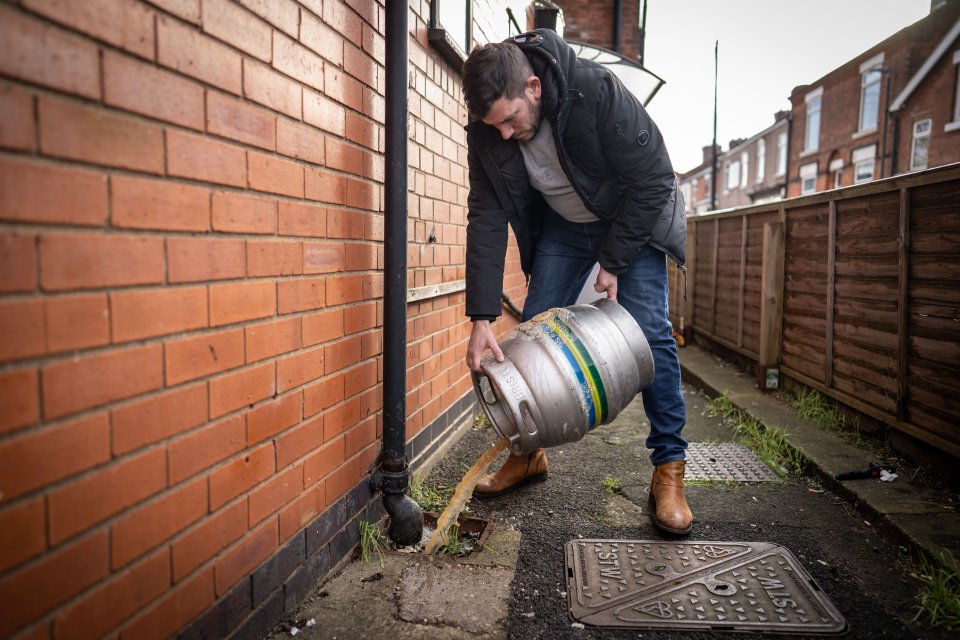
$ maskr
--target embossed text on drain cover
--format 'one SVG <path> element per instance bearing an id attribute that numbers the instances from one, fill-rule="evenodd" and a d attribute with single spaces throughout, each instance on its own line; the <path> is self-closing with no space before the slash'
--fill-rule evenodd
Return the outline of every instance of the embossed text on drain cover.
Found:
<path id="1" fill-rule="evenodd" d="M 837 634 L 845 631 L 847 622 L 788 550 L 778 544 L 761 542 L 673 542 L 649 540 L 580 540 L 567 542 L 565 553 L 568 597 L 571 614 L 577 621 L 596 626 L 644 629 L 720 629 L 800 634 Z"/>
<path id="2" fill-rule="evenodd" d="M 776 474 L 743 445 L 735 443 L 701 443 L 691 442 L 686 452 L 685 479 L 690 480 L 712 480 L 748 482 L 774 481 L 778 479 Z"/>

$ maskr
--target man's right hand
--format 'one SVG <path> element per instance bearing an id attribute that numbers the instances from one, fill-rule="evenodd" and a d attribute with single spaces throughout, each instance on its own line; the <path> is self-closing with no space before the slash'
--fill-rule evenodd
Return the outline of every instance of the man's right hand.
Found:
<path id="1" fill-rule="evenodd" d="M 490 327 L 490 322 L 487 320 L 474 320 L 467 350 L 466 363 L 470 370 L 479 372 L 482 355 L 488 349 L 490 349 L 498 362 L 503 362 L 504 358 L 503 354 Z"/>

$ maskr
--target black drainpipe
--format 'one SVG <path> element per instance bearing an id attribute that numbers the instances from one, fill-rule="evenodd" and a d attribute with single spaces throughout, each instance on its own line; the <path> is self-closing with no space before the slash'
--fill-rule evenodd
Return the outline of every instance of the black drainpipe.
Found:
<path id="1" fill-rule="evenodd" d="M 383 506 L 390 518 L 389 538 L 399 546 L 413 545 L 421 539 L 423 531 L 423 512 L 407 494 L 409 472 L 406 456 L 406 404 L 406 303 L 407 221 L 407 30 L 407 2 L 387 2 L 386 6 L 385 185 L 384 246 L 384 337 L 383 350 L 384 368 L 383 391 L 383 448 L 379 469 L 371 479 L 371 489 L 382 491 Z"/>
<path id="2" fill-rule="evenodd" d="M 621 34 L 622 28 L 622 0 L 614 0 L 613 31 L 613 51 L 620 53 L 622 47 L 622 38 Z"/>

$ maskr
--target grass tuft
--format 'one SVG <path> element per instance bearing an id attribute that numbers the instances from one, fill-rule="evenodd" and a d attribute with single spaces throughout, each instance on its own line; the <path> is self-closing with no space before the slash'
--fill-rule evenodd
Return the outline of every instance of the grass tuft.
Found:
<path id="1" fill-rule="evenodd" d="M 793 400 L 793 405 L 796 412 L 800 417 L 815 421 L 820 427 L 837 432 L 846 426 L 846 419 L 824 396 L 814 389 L 805 389 Z"/>
<path id="2" fill-rule="evenodd" d="M 622 482 L 620 479 L 609 476 L 607 476 L 602 480 L 601 485 L 608 494 L 612 496 L 621 492 L 622 490 Z"/>
<path id="3" fill-rule="evenodd" d="M 933 626 L 942 627 L 952 631 L 960 628 L 960 576 L 957 572 L 949 570 L 942 564 L 938 564 L 921 556 L 916 576 L 923 583 L 920 592 L 916 595 L 917 605 L 917 613 L 911 621 L 915 622 L 925 615 Z"/>
<path id="4" fill-rule="evenodd" d="M 383 551 L 387 549 L 389 544 L 385 535 L 377 524 L 371 523 L 364 519 L 359 520 L 359 527 L 361 558 L 364 562 L 369 562 L 372 553 L 375 552 L 379 557 L 381 568 L 384 564 L 383 555 Z"/>
<path id="5" fill-rule="evenodd" d="M 422 477 L 416 474 L 411 474 L 408 487 L 410 497 L 425 511 L 439 514 L 445 509 L 453 493 L 453 489 L 441 490 L 435 484 L 431 485 L 427 485 Z"/>
<path id="6" fill-rule="evenodd" d="M 730 423 L 736 439 L 753 451 L 756 456 L 776 472 L 779 476 L 784 477 L 801 473 L 805 465 L 803 456 L 786 442 L 786 431 L 780 428 L 767 426 L 737 408 L 724 393 L 710 401 L 711 415 L 722 417 Z"/>

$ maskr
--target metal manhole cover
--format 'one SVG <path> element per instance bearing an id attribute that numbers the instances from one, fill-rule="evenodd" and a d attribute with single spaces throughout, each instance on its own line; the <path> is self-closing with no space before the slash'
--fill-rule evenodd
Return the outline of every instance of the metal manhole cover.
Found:
<path id="1" fill-rule="evenodd" d="M 742 482 L 776 481 L 779 477 L 744 445 L 733 443 L 710 444 L 706 443 L 690 443 L 686 451 L 685 478 L 689 480 L 722 480 Z"/>
<path id="2" fill-rule="evenodd" d="M 673 543 L 651 540 L 572 540 L 565 547 L 567 590 L 571 615 L 580 622 L 594 626 L 642 629 L 714 629 L 803 634 L 839 634 L 846 630 L 846 621 L 788 550 L 777 544 L 760 542 L 693 542 Z"/>

